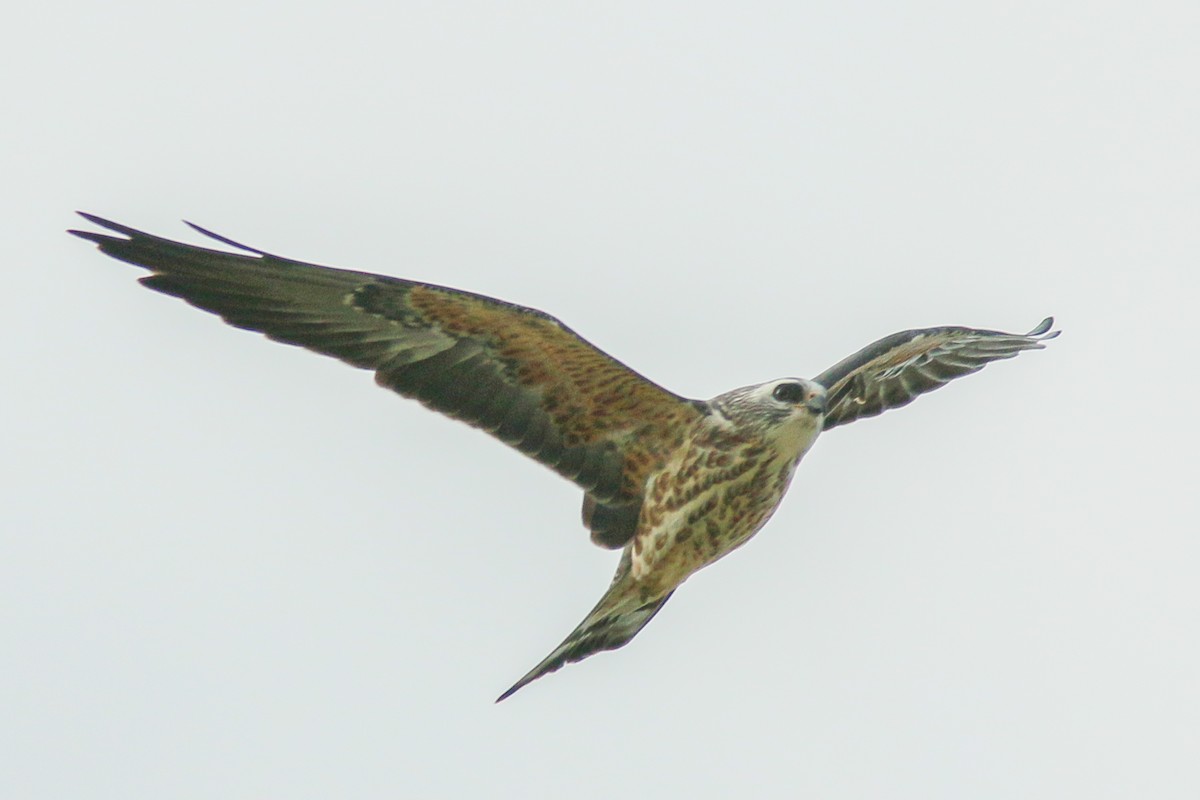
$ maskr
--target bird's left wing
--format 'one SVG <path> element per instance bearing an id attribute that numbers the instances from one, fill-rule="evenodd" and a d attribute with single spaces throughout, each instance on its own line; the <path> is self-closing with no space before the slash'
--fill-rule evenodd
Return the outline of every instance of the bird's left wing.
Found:
<path id="1" fill-rule="evenodd" d="M 417 282 L 302 263 L 253 249 L 196 227 L 200 233 L 246 252 L 233 253 L 197 247 L 161 238 L 84 213 L 86 219 L 120 236 L 84 231 L 70 232 L 97 244 L 104 253 L 151 271 L 141 283 L 218 315 L 232 325 L 264 333 L 271 339 L 300 346 L 375 372 L 377 383 L 483 430 L 559 472 L 585 490 L 585 520 L 598 544 L 618 548 L 632 535 L 646 475 L 656 456 L 646 450 L 705 413 L 703 404 L 677 396 L 636 373 L 543 312 L 475 294 Z"/>
<path id="2" fill-rule="evenodd" d="M 987 362 L 1013 357 L 1023 350 L 1044 348 L 1043 342 L 1059 335 L 1059 331 L 1051 331 L 1054 318 L 1047 318 L 1025 335 L 961 327 L 944 327 L 903 331 L 879 340 L 828 369 L 816 378 L 828 391 L 828 408 L 824 425 L 825 430 L 907 404 L 921 394 L 939 388 L 952 379 L 979 371 Z"/>

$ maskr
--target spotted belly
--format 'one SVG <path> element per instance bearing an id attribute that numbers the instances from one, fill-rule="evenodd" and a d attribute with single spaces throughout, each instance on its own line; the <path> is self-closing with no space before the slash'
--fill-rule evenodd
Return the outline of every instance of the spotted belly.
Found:
<path id="1" fill-rule="evenodd" d="M 767 448 L 751 448 L 748 452 L 734 453 L 722 452 L 698 454 L 651 478 L 637 533 L 631 545 L 631 577 L 651 595 L 671 590 L 697 570 L 717 560 L 746 542 L 768 521 L 785 494 L 796 466 L 795 460 L 779 458 Z"/>

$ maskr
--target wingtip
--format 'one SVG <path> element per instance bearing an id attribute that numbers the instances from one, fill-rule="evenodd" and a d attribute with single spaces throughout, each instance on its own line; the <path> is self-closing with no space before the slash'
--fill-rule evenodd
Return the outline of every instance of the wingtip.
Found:
<path id="1" fill-rule="evenodd" d="M 148 234 L 88 212 L 78 210 L 74 212 L 84 219 L 98 226 L 130 238 L 141 237 L 152 238 Z M 184 224 L 206 237 L 235 248 L 261 256 L 270 255 L 264 251 L 240 243 L 216 233 L 189 221 L 183 220 Z M 102 243 L 106 240 L 112 240 L 113 237 L 95 232 L 76 229 L 68 229 L 66 233 L 98 243 Z"/>
<path id="2" fill-rule="evenodd" d="M 75 213 L 89 222 L 103 228 L 128 236 L 136 232 L 131 229 L 107 219 L 87 212 L 77 210 Z M 105 239 L 113 238 L 96 232 L 77 229 L 68 229 L 66 233 L 98 243 Z"/>
<path id="3" fill-rule="evenodd" d="M 182 220 L 186 225 L 204 236 L 232 247 L 261 256 L 270 255 L 264 251 L 238 242 L 200 226 L 187 220 Z"/>
<path id="4" fill-rule="evenodd" d="M 96 215 L 80 210 L 76 210 L 75 213 L 88 221 L 106 227 L 109 221 Z"/>
<path id="5" fill-rule="evenodd" d="M 1051 330 L 1054 323 L 1054 316 L 1049 316 L 1044 319 L 1025 336 L 1043 341 L 1055 338 L 1061 334 L 1061 330 Z"/>

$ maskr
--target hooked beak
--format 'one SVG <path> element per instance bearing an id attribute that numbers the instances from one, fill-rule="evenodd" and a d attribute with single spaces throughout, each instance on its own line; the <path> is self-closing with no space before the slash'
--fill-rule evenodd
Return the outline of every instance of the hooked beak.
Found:
<path id="1" fill-rule="evenodd" d="M 819 392 L 812 395 L 806 402 L 806 407 L 815 415 L 824 415 L 827 410 L 827 398 L 825 392 Z"/>

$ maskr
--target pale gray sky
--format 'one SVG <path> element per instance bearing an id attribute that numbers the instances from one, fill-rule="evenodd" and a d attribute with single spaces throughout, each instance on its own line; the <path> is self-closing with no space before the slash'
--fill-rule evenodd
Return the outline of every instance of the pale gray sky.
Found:
<path id="1" fill-rule="evenodd" d="M 16 798 L 507 797 L 1194 798 L 1200 795 L 1200 527 L 1197 518 L 1195 315 L 1200 292 L 1200 10 L 1195 3 L 606 3 L 194 3 L 25 3 L 9 12 L 0 59 L 6 122 L 0 127 L 1 207 L 6 224 L 4 486 L 0 517 L 0 796 Z M 77 207 L 194 242 L 181 217 L 282 255 L 467 288 L 551 311 L 598 345 L 675 391 L 700 397 L 787 374 L 813 375 L 876 337 L 908 327 L 952 323 L 1024 331 L 1052 313 L 1065 333 L 1049 347 L 991 367 L 907 408 L 830 432 L 815 444 L 780 512 L 752 544 L 691 580 L 631 646 L 566 668 L 495 707 L 491 700 L 561 640 L 603 592 L 616 558 L 586 541 L 575 487 L 480 434 L 375 388 L 368 374 L 245 333 L 136 285 L 137 272 L 62 234 Z"/>

